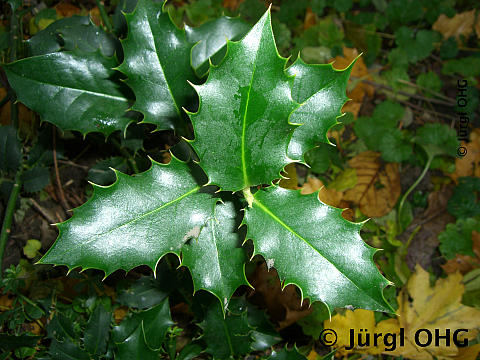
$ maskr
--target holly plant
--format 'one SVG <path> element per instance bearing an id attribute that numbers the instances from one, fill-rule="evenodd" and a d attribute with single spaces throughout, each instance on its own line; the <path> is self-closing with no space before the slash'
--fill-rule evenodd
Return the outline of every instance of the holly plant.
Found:
<path id="1" fill-rule="evenodd" d="M 248 260 L 242 242 L 253 240 L 253 255 L 261 254 L 269 267 L 277 270 L 283 286 L 295 284 L 304 298 L 325 303 L 330 310 L 336 307 L 360 308 L 392 312 L 383 295 L 383 289 L 390 284 L 380 273 L 373 261 L 375 249 L 365 244 L 359 234 L 362 224 L 348 221 L 341 216 L 342 211 L 320 202 L 317 194 L 303 195 L 298 191 L 281 188 L 277 184 L 283 169 L 290 163 L 305 163 L 304 154 L 321 143 L 328 143 L 327 132 L 337 121 L 346 98 L 345 92 L 352 65 L 343 70 L 335 70 L 331 64 L 309 65 L 299 58 L 287 69 L 287 59 L 280 56 L 275 45 L 269 9 L 247 33 L 239 19 L 222 18 L 195 28 L 177 29 L 162 5 L 148 0 L 140 0 L 134 11 L 125 15 L 128 33 L 116 55 L 108 57 L 99 48 L 87 49 L 77 46 L 65 51 L 48 52 L 5 65 L 8 79 L 19 100 L 62 130 L 76 130 L 82 133 L 100 132 L 107 136 L 117 130 L 123 131 L 143 113 L 143 123 L 155 124 L 157 130 L 174 130 L 188 142 L 195 153 L 192 160 L 185 162 L 173 156 L 169 164 L 153 162 L 149 170 L 132 176 L 116 171 L 116 183 L 106 187 L 94 185 L 94 194 L 85 204 L 74 210 L 72 218 L 58 225 L 59 237 L 39 263 L 101 269 L 108 275 L 119 269 L 127 271 L 144 263 L 154 271 L 161 258 L 169 252 L 177 255 L 181 265 L 190 269 L 195 291 L 202 289 L 216 295 L 225 311 L 233 294 L 240 285 L 249 285 L 245 275 L 245 265 Z M 210 61 L 207 80 L 199 79 L 197 69 Z M 65 33 L 63 38 L 66 45 L 69 35 Z"/>

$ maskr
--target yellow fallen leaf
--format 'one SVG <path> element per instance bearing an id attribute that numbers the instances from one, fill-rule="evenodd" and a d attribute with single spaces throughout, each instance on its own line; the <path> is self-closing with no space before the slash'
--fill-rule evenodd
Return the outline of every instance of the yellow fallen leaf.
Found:
<path id="1" fill-rule="evenodd" d="M 417 265 L 415 273 L 410 277 L 406 285 L 400 292 L 397 298 L 399 305 L 396 318 L 384 320 L 375 325 L 373 310 L 347 310 L 344 315 L 337 314 L 329 321 L 324 321 L 324 328 L 334 330 L 337 334 L 337 343 L 333 346 L 338 349 L 337 354 L 344 355 L 351 353 L 366 353 L 374 355 L 381 353 L 392 356 L 401 356 L 408 359 L 423 360 L 444 359 L 467 360 L 475 360 L 480 350 L 479 344 L 468 347 L 457 347 L 463 343 L 476 337 L 480 328 L 480 311 L 460 303 L 465 290 L 460 273 L 450 274 L 446 279 L 438 279 L 433 287 L 430 286 L 430 274 Z M 435 344 L 436 334 L 438 335 L 438 344 Z M 429 344 L 429 333 L 431 336 Z"/>
<path id="2" fill-rule="evenodd" d="M 475 10 L 474 10 L 464 12 L 462 13 L 458 13 L 452 18 L 447 17 L 445 14 L 440 15 L 434 24 L 433 23 L 432 29 L 441 33 L 446 40 L 451 37 L 455 37 L 458 41 L 461 35 L 462 35 L 468 38 L 472 32 L 475 19 Z"/>
<path id="3" fill-rule="evenodd" d="M 348 163 L 351 168 L 356 169 L 357 181 L 356 185 L 345 192 L 344 200 L 352 202 L 359 205 L 361 212 L 368 217 L 380 217 L 389 213 L 395 205 L 401 192 L 400 181 L 398 166 L 396 163 L 389 163 L 383 164 L 380 160 L 380 153 L 370 151 L 366 151 L 349 160 Z"/>

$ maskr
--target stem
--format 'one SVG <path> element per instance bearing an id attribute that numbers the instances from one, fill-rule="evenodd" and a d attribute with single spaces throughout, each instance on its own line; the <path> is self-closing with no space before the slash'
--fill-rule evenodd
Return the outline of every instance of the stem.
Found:
<path id="1" fill-rule="evenodd" d="M 400 218 L 403 208 L 405 202 L 408 196 L 416 187 L 421 181 L 424 177 L 429 169 L 434 156 L 430 155 L 428 155 L 428 159 L 426 164 L 422 172 L 418 178 L 417 179 L 405 193 L 402 198 L 399 205 L 398 212 L 398 219 L 397 223 L 399 224 L 400 222 Z"/>
<path id="2" fill-rule="evenodd" d="M 132 156 L 128 151 L 124 149 L 118 141 L 112 137 L 110 140 L 112 143 L 117 149 L 127 160 L 129 164 L 132 171 L 137 174 L 140 172 L 136 162 Z"/>
<path id="3" fill-rule="evenodd" d="M 96 0 L 97 7 L 99 8 L 99 11 L 103 22 L 109 32 L 113 32 L 113 28 L 111 24 L 107 14 L 103 5 L 100 1 L 101 0 Z"/>
<path id="4" fill-rule="evenodd" d="M 245 187 L 247 188 L 243 189 L 243 193 L 246 200 L 247 200 L 248 206 L 249 207 L 251 208 L 254 200 L 254 197 L 251 192 L 250 187 Z"/>
<path id="5" fill-rule="evenodd" d="M 2 227 L 0 235 L 0 280 L 3 276 L 3 257 L 5 248 L 7 243 L 8 237 L 11 231 L 11 227 L 17 199 L 21 188 L 22 182 L 22 170 L 18 170 L 15 177 L 15 182 L 8 202 Z"/>

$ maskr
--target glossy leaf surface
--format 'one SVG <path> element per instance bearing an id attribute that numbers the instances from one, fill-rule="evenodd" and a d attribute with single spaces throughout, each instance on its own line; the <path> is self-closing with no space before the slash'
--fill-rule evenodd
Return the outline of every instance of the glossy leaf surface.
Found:
<path id="1" fill-rule="evenodd" d="M 101 132 L 107 136 L 115 130 L 124 130 L 132 119 L 128 117 L 126 112 L 129 107 L 129 90 L 120 82 L 115 80 L 115 71 L 111 69 L 117 64 L 113 58 L 106 58 L 98 53 L 59 52 L 27 58 L 4 66 L 10 84 L 17 94 L 17 99 L 33 110 L 39 113 L 42 119 L 55 125 L 63 130 L 77 130 L 84 134 L 92 132 Z"/>
<path id="2" fill-rule="evenodd" d="M 154 3 L 150 0 L 140 0 L 133 13 L 125 15 L 128 26 L 128 37 L 122 41 L 125 58 L 119 69 L 129 77 L 126 82 L 133 90 L 137 99 L 132 109 L 139 111 L 144 114 L 144 122 L 155 124 L 158 129 L 173 129 L 182 122 L 182 107 L 187 106 L 189 99 L 194 98 L 195 94 L 187 80 L 194 81 L 195 76 L 189 62 L 191 45 L 186 39 L 185 31 L 177 28 L 172 22 L 167 12 L 162 12 L 162 4 Z"/>
<path id="3" fill-rule="evenodd" d="M 117 345 L 117 350 L 116 354 L 115 359 L 126 360 L 135 360 L 139 359 L 146 360 L 157 360 L 159 357 L 159 352 L 152 350 L 146 345 L 141 325 L 139 325 L 125 340 Z"/>
<path id="4" fill-rule="evenodd" d="M 200 325 L 204 331 L 202 338 L 207 344 L 206 352 L 212 354 L 215 359 L 228 359 L 234 356 L 243 355 L 249 353 L 251 349 L 250 345 L 252 341 L 251 334 L 251 329 L 247 321 L 247 316 L 246 309 L 240 314 L 235 314 L 228 312 L 224 318 L 223 310 L 220 304 L 216 302 L 211 304 L 207 311 L 205 319 Z"/>
<path id="5" fill-rule="evenodd" d="M 255 194 L 252 208 L 247 208 L 244 222 L 247 226 L 247 238 L 252 239 L 255 246 L 255 253 L 263 256 L 268 264 L 276 269 L 284 286 L 294 284 L 300 288 L 303 297 L 315 301 L 322 301 L 332 310 L 337 307 L 351 306 L 381 311 L 391 311 L 382 294 L 384 287 L 389 283 L 379 272 L 372 260 L 375 250 L 364 243 L 359 234 L 361 225 L 347 221 L 340 216 L 342 211 L 319 202 L 317 193 L 302 196 L 299 191 L 288 190 L 277 187 L 270 187 Z"/>
<path id="6" fill-rule="evenodd" d="M 102 304 L 98 304 L 90 317 L 85 330 L 84 339 L 85 349 L 91 354 L 96 355 L 100 355 L 104 354 L 107 348 L 107 343 L 109 335 L 111 318 L 112 317 L 110 312 L 106 310 Z"/>
<path id="7" fill-rule="evenodd" d="M 226 54 L 226 47 L 227 39 L 234 41 L 238 40 L 247 33 L 251 26 L 239 18 L 234 18 L 223 16 L 223 17 L 207 22 L 198 27 L 191 27 L 185 24 L 185 30 L 188 41 L 194 45 L 191 51 L 191 64 L 197 74 L 201 77 L 207 74 L 209 67 L 209 58 L 213 64 L 218 65 Z"/>
<path id="8" fill-rule="evenodd" d="M 93 197 L 86 203 L 75 210 L 72 218 L 58 225 L 60 234 L 56 242 L 41 260 L 42 263 L 63 264 L 71 268 L 79 266 L 86 268 L 95 268 L 103 270 L 107 275 L 118 269 L 129 270 L 141 264 L 147 265 L 154 270 L 159 259 L 167 253 L 173 253 L 179 256 L 182 245 L 188 240 L 195 229 L 203 227 L 213 216 L 214 205 L 216 200 L 207 194 L 198 193 L 200 188 L 189 165 L 173 158 L 169 165 L 164 165 L 154 162 L 149 170 L 133 177 L 117 172 L 117 181 L 109 187 L 95 186 Z"/>
<path id="9" fill-rule="evenodd" d="M 211 67 L 207 82 L 201 86 L 195 86 L 200 98 L 199 112 L 190 115 L 195 131 L 195 139 L 192 144 L 200 159 L 200 165 L 208 175 L 210 182 L 219 186 L 224 190 L 237 191 L 253 185 L 267 184 L 279 177 L 279 173 L 289 161 L 286 152 L 289 138 L 294 128 L 288 121 L 289 114 L 298 106 L 291 96 L 290 86 L 293 79 L 288 77 L 284 71 L 286 60 L 278 55 L 274 41 L 270 21 L 270 15 L 268 11 L 240 42 L 227 42 L 227 54 L 219 67 Z"/>
<path id="10" fill-rule="evenodd" d="M 239 286 L 248 284 L 244 271 L 244 265 L 247 259 L 245 252 L 241 247 L 241 240 L 238 231 L 237 210 L 231 201 L 224 204 L 216 204 L 215 217 L 210 219 L 199 231 L 198 237 L 189 241 L 182 249 L 183 256 L 181 264 L 190 268 L 196 291 L 200 289 L 204 289 L 214 294 L 225 307 L 232 295 Z"/>
<path id="11" fill-rule="evenodd" d="M 321 143 L 329 143 L 327 136 L 327 130 L 337 123 L 337 119 L 341 114 L 341 109 L 343 105 L 348 99 L 346 96 L 346 91 L 347 83 L 353 64 L 344 70 L 335 70 L 331 64 L 319 65 L 311 65 L 304 63 L 299 57 L 293 65 L 286 70 L 289 75 L 295 75 L 294 84 L 292 91 L 292 97 L 302 105 L 291 114 L 290 122 L 302 125 L 295 129 L 289 144 L 288 151 L 288 156 L 292 159 L 304 161 L 304 154 L 309 150 L 317 146 Z"/>

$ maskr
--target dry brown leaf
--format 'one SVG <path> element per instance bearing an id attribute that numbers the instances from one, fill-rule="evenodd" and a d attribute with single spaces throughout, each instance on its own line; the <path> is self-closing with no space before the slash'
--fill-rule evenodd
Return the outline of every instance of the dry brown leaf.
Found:
<path id="1" fill-rule="evenodd" d="M 309 8 L 307 8 L 303 25 L 304 29 L 305 30 L 306 30 L 316 24 L 317 18 L 315 13 Z"/>
<path id="2" fill-rule="evenodd" d="M 361 105 L 365 95 L 373 97 L 375 89 L 372 85 L 359 81 L 357 81 L 355 87 L 347 92 L 347 96 L 352 100 L 347 102 L 342 109 L 343 112 L 352 112 L 356 118 L 361 107 Z M 343 69 L 349 66 L 350 64 L 359 54 L 356 49 L 343 47 L 343 52 L 344 56 L 338 56 L 332 60 L 336 69 Z M 361 56 L 356 62 L 352 69 L 351 76 L 357 78 L 368 79 L 372 80 L 368 74 L 368 70 Z M 352 80 L 349 80 L 348 90 L 352 85 Z"/>
<path id="3" fill-rule="evenodd" d="M 60 2 L 59 4 L 55 5 L 55 9 L 58 15 L 59 15 L 63 17 L 68 17 L 79 14 L 81 13 L 81 9 L 67 2 Z"/>
<path id="4" fill-rule="evenodd" d="M 466 347 L 464 348 L 460 348 L 458 352 L 458 353 L 459 354 L 452 359 L 459 360 L 474 360 L 478 359 L 478 356 L 480 352 L 480 344 L 474 344 L 476 345 Z"/>
<path id="5" fill-rule="evenodd" d="M 99 26 L 102 24 L 102 20 L 99 8 L 96 6 L 90 10 L 89 14 L 92 19 L 93 23 L 98 26 Z"/>
<path id="6" fill-rule="evenodd" d="M 474 129 L 470 135 L 470 142 L 467 143 L 462 141 L 462 145 L 467 149 L 467 154 L 462 158 L 457 158 L 455 161 L 455 172 L 449 176 L 457 183 L 459 177 L 469 176 L 480 177 L 480 129 Z"/>
<path id="7" fill-rule="evenodd" d="M 433 23 L 432 29 L 441 33 L 446 40 L 451 37 L 455 37 L 458 41 L 461 35 L 462 35 L 468 38 L 472 32 L 475 19 L 475 10 L 472 10 L 461 13 L 458 13 L 452 18 L 447 17 L 445 14 L 440 15 L 434 24 Z"/>
<path id="8" fill-rule="evenodd" d="M 286 166 L 284 171 L 282 175 L 284 176 L 279 183 L 279 186 L 286 189 L 290 189 L 294 190 L 298 189 L 298 179 L 297 174 L 296 167 L 294 163 L 291 163 Z"/>
<path id="9" fill-rule="evenodd" d="M 117 325 L 124 319 L 128 312 L 128 307 L 124 306 L 123 306 L 116 308 L 114 311 L 114 318 L 115 322 Z"/>
<path id="10" fill-rule="evenodd" d="M 382 164 L 380 160 L 380 154 L 372 151 L 367 151 L 360 154 L 348 161 L 350 167 L 356 169 L 358 182 L 353 188 L 346 191 L 343 199 L 358 204 L 363 214 L 369 217 L 380 217 L 389 213 L 395 205 L 400 195 L 401 191 L 400 181 L 398 167 L 397 163 L 392 163 Z"/>
<path id="11" fill-rule="evenodd" d="M 255 271 L 248 280 L 255 289 L 254 293 L 252 290 L 251 296 L 255 302 L 259 302 L 268 309 L 268 312 L 272 321 L 278 323 L 278 329 L 282 329 L 296 322 L 300 319 L 308 315 L 314 309 L 308 306 L 308 301 L 304 301 L 301 305 L 301 299 L 296 290 L 295 285 L 288 285 L 283 290 L 276 270 L 272 268 L 268 271 L 267 265 L 264 263 L 257 267 Z"/>
<path id="12" fill-rule="evenodd" d="M 473 231 L 472 233 L 473 251 L 477 258 L 471 256 L 465 255 L 457 254 L 455 258 L 448 260 L 445 264 L 441 266 L 447 274 L 453 273 L 459 271 L 464 275 L 472 270 L 480 267 L 480 233 Z"/>
<path id="13" fill-rule="evenodd" d="M 226 8 L 231 9 L 229 10 L 235 11 L 238 7 L 244 0 L 223 0 L 223 7 Z"/>

